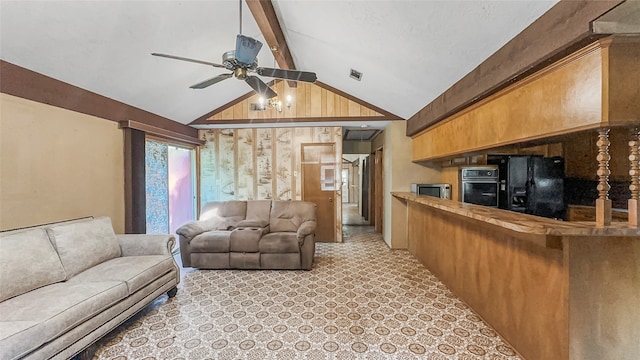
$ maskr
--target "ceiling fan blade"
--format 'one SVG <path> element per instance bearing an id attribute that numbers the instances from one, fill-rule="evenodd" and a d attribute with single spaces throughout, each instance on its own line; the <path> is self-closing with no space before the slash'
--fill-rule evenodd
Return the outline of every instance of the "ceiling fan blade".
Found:
<path id="1" fill-rule="evenodd" d="M 256 76 L 247 76 L 245 80 L 247 84 L 249 84 L 254 90 L 265 98 L 269 99 L 278 96 L 269 86 Z"/>
<path id="2" fill-rule="evenodd" d="M 212 78 L 196 84 L 190 86 L 190 88 L 195 89 L 202 89 L 219 82 L 223 80 L 227 79 L 233 76 L 233 72 L 228 74 L 223 74 L 216 76 Z"/>
<path id="3" fill-rule="evenodd" d="M 178 60 L 191 62 L 196 63 L 213 66 L 213 67 L 226 68 L 224 65 L 222 65 L 210 62 L 193 59 L 182 57 L 167 54 L 157 53 L 151 53 L 151 55 L 155 56 L 168 58 Z"/>
<path id="4" fill-rule="evenodd" d="M 259 75 L 282 79 L 298 81 L 309 82 L 314 83 L 317 79 L 316 74 L 312 72 L 299 71 L 295 70 L 289 70 L 270 68 L 264 68 L 260 67 L 255 70 Z"/>

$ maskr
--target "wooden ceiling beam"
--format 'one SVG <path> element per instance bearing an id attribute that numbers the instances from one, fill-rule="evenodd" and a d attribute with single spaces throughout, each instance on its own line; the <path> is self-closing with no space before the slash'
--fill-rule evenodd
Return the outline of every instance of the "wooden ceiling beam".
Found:
<path id="1" fill-rule="evenodd" d="M 264 37 L 279 67 L 286 70 L 296 70 L 294 62 L 276 14 L 271 0 L 245 0 Z M 287 80 L 289 87 L 297 87 L 297 82 Z"/>

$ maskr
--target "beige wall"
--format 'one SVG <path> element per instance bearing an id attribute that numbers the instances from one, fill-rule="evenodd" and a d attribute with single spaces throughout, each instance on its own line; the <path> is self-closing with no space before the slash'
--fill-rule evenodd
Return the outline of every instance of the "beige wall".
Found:
<path id="1" fill-rule="evenodd" d="M 406 206 L 397 199 L 391 196 L 391 192 L 409 192 L 411 183 L 436 183 L 441 181 L 440 167 L 432 168 L 412 162 L 412 140 L 405 135 L 406 127 L 406 121 L 393 121 L 383 132 L 383 164 L 384 174 L 383 183 L 384 205 L 383 236 L 387 244 L 392 248 L 407 248 L 407 231 Z"/>
<path id="2" fill-rule="evenodd" d="M 9 229 L 87 216 L 110 216 L 117 234 L 124 232 L 124 159 L 123 134 L 116 123 L 99 118 L 0 93 L 0 230 Z"/>

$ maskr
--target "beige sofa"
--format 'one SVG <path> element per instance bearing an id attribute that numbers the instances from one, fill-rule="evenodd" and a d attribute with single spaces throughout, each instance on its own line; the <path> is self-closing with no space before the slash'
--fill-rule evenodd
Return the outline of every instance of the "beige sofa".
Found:
<path id="1" fill-rule="evenodd" d="M 315 250 L 315 237 L 317 207 L 315 203 L 299 201 L 247 200 L 249 201 L 217 201 L 206 203 L 203 207 L 199 220 L 185 224 L 176 230 L 178 234 L 183 267 L 193 267 L 207 269 L 311 269 Z"/>
<path id="2" fill-rule="evenodd" d="M 179 269 L 170 253 L 176 239 L 169 235 L 115 235 L 109 218 L 86 219 L 0 233 L 0 359 L 64 359 L 72 357 L 126 320 L 163 293 L 174 296 L 179 279 Z"/>

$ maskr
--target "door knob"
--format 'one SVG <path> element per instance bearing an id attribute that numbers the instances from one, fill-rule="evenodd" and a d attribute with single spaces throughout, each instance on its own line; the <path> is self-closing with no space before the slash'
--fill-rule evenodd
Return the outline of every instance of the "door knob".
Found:
<path id="1" fill-rule="evenodd" d="M 330 197 L 328 198 L 329 202 L 332 202 L 333 201 L 332 197 Z"/>

